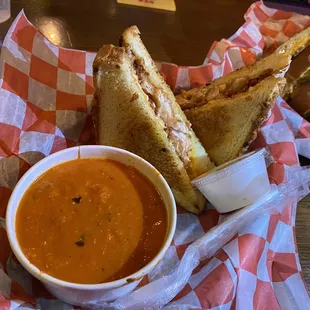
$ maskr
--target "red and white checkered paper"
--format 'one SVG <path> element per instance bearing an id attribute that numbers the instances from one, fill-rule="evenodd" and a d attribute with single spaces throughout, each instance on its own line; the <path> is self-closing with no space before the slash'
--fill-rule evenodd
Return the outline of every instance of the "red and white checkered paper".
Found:
<path id="1" fill-rule="evenodd" d="M 79 144 L 89 144 L 93 142 L 90 112 L 93 89 L 92 80 L 92 62 L 96 54 L 57 47 L 50 42 L 26 19 L 22 11 L 12 25 L 3 43 L 0 65 L 0 250 L 0 309 L 32 308 L 49 309 L 77 309 L 51 297 L 39 281 L 31 277 L 22 267 L 11 252 L 4 227 L 5 210 L 11 193 L 18 180 L 34 163 L 53 152 Z M 194 271 L 186 285 L 166 308 L 172 309 L 310 309 L 309 297 L 302 277 L 295 237 L 295 226 L 296 205 L 288 204 L 282 213 L 264 215 L 249 223 L 214 256 L 202 262 Z M 193 87 L 210 81 L 235 69 L 252 63 L 264 51 L 272 51 L 277 45 L 304 28 L 310 25 L 310 17 L 267 8 L 262 2 L 252 4 L 245 15 L 246 22 L 232 37 L 213 44 L 203 65 L 196 67 L 182 67 L 164 63 L 158 64 L 167 81 L 173 89 Z M 270 180 L 279 185 L 283 180 L 286 167 L 298 164 L 298 153 L 310 158 L 310 124 L 289 107 L 283 100 L 279 99 L 270 116 L 251 148 L 267 147 L 275 158 L 268 168 Z M 168 269 L 176 265 L 180 260 L 189 244 L 201 237 L 219 221 L 219 215 L 215 210 L 209 209 L 198 217 L 179 210 L 176 233 L 165 259 Z M 144 278 L 141 287 L 154 279 L 150 276 Z"/>

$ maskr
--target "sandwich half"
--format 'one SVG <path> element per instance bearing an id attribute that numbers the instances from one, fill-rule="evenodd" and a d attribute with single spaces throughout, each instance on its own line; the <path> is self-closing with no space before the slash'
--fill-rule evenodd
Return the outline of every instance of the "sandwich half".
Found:
<path id="1" fill-rule="evenodd" d="M 176 98 L 191 123 L 196 134 L 212 160 L 216 165 L 220 165 L 234 159 L 244 153 L 252 141 L 256 138 L 257 134 L 263 123 L 268 118 L 268 113 L 273 106 L 278 96 L 282 94 L 286 82 L 283 76 L 288 68 L 291 59 L 290 55 L 284 53 L 279 55 L 271 55 L 261 60 L 250 66 L 242 68 L 212 82 L 211 84 L 187 91 L 184 91 Z"/>
<path id="2" fill-rule="evenodd" d="M 116 47 L 112 45 L 103 46 L 99 51 L 94 61 L 93 67 L 95 92 L 94 99 L 94 107 L 95 125 L 98 144 L 113 146 L 128 150 L 142 157 L 155 166 L 168 182 L 179 205 L 191 212 L 198 213 L 202 211 L 205 205 L 205 199 L 198 191 L 192 188 L 191 179 L 213 168 L 213 164 L 191 128 L 190 124 L 179 107 L 173 94 L 163 79 L 141 41 L 137 27 L 130 27 L 124 34 L 122 40 L 123 47 Z M 143 56 L 139 56 L 137 52 L 131 48 L 131 43 L 143 49 Z"/>

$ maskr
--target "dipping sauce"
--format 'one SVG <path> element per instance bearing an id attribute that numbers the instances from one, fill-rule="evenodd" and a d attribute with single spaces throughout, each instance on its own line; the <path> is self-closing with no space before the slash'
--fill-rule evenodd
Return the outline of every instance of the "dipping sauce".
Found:
<path id="1" fill-rule="evenodd" d="M 112 160 L 104 159 L 77 159 L 54 167 L 43 174 L 31 185 L 22 198 L 16 214 L 16 232 L 18 241 L 25 256 L 41 271 L 61 280 L 83 284 L 94 284 L 116 280 L 128 276 L 141 269 L 155 257 L 163 245 L 167 230 L 167 213 L 162 199 L 155 187 L 147 178 L 134 168 Z"/>

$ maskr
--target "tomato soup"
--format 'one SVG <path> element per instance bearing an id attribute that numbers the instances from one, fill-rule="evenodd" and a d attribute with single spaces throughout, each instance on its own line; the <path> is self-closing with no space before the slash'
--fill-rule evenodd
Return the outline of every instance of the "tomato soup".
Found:
<path id="1" fill-rule="evenodd" d="M 41 271 L 61 280 L 84 284 L 95 284 L 119 279 L 127 276 L 141 269 L 155 257 L 163 245 L 167 230 L 167 213 L 162 199 L 155 187 L 147 178 L 134 168 L 109 159 L 77 159 L 54 167 L 43 174 L 31 185 L 22 198 L 16 214 L 16 232 L 18 241 L 25 256 Z"/>

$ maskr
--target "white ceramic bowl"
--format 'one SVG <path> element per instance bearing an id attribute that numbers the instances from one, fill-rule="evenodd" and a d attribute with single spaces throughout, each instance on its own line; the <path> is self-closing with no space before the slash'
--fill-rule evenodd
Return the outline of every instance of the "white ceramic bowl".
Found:
<path id="1" fill-rule="evenodd" d="M 199 189 L 202 193 L 217 210 L 221 213 L 230 212 L 241 208 L 257 201 L 266 194 L 270 192 L 270 185 L 264 156 L 266 151 L 265 149 L 260 149 L 260 150 L 249 153 L 225 164 L 217 167 L 193 180 L 192 179 L 192 184 Z"/>
<path id="2" fill-rule="evenodd" d="M 30 169 L 21 179 L 16 186 L 9 201 L 6 216 L 6 227 L 9 241 L 14 254 L 25 269 L 44 284 L 51 294 L 68 303 L 83 306 L 95 302 L 112 301 L 132 291 L 139 283 L 143 277 L 147 274 L 160 262 L 171 243 L 175 231 L 176 223 L 176 207 L 173 195 L 166 181 L 154 167 L 142 158 L 124 150 L 116 148 L 104 146 L 80 146 L 66 149 L 49 156 L 39 162 Z M 16 235 L 15 226 L 15 220 L 17 211 L 21 198 L 32 183 L 42 174 L 54 166 L 78 158 L 79 155 L 82 158 L 109 158 L 134 167 L 149 179 L 155 186 L 163 198 L 166 209 L 167 209 L 168 223 L 167 231 L 163 246 L 160 251 L 152 261 L 140 270 L 129 276 L 116 281 L 99 284 L 80 284 L 68 282 L 60 280 L 40 271 L 37 267 L 30 263 L 20 248 Z"/>

